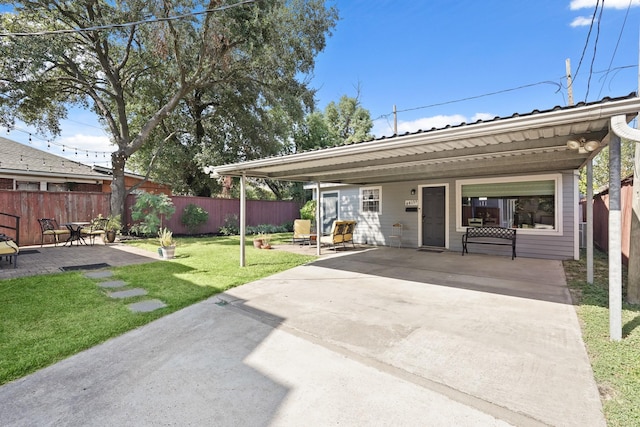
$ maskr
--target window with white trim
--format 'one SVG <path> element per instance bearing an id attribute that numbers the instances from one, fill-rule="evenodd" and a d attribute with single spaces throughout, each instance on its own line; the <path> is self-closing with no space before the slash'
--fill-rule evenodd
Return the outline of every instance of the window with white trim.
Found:
<path id="1" fill-rule="evenodd" d="M 373 213 L 381 213 L 381 187 L 364 187 L 360 189 L 361 212 L 366 213 L 366 212 Z"/>
<path id="2" fill-rule="evenodd" d="M 480 225 L 527 229 L 550 232 L 555 232 L 559 231 L 561 207 L 558 181 L 561 178 L 557 175 L 546 175 L 544 176 L 516 177 L 509 179 L 504 178 L 477 180 L 465 180 L 457 183 L 459 196 L 457 226 L 461 228 Z"/>

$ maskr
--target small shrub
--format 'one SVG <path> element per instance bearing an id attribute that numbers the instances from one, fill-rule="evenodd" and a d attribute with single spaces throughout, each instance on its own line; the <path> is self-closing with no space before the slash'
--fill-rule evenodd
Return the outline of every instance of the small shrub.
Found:
<path id="1" fill-rule="evenodd" d="M 219 233 L 226 236 L 239 235 L 239 220 L 237 214 L 229 214 L 225 216 L 224 222 L 222 227 L 220 227 Z"/>
<path id="2" fill-rule="evenodd" d="M 316 205 L 316 201 L 314 200 L 310 200 L 305 203 L 305 204 L 300 210 L 301 219 L 310 220 L 311 220 L 312 224 L 315 222 Z"/>
<path id="3" fill-rule="evenodd" d="M 202 225 L 208 221 L 208 212 L 201 207 L 194 204 L 189 204 L 184 208 L 183 213 L 181 217 L 181 222 L 188 230 L 190 234 L 195 234 Z"/>
<path id="4" fill-rule="evenodd" d="M 156 235 L 160 229 L 162 224 L 162 216 L 167 220 L 171 218 L 175 210 L 172 200 L 165 194 L 159 194 L 141 193 L 136 197 L 136 201 L 132 208 L 132 220 L 139 221 L 130 228 L 132 233 L 146 235 Z"/>

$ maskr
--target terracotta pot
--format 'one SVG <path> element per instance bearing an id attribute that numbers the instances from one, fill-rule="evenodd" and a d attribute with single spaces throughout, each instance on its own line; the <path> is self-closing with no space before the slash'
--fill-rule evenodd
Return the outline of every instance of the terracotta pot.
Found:
<path id="1" fill-rule="evenodd" d="M 262 239 L 254 239 L 253 242 L 255 248 L 259 249 L 261 248 L 263 243 Z"/>
<path id="2" fill-rule="evenodd" d="M 115 240 L 116 236 L 116 232 L 112 230 L 109 230 L 105 232 L 104 240 L 109 243 L 113 243 Z"/>
<path id="3" fill-rule="evenodd" d="M 261 249 L 270 249 L 273 247 L 269 244 L 263 244 L 262 246 L 261 244 Z"/>

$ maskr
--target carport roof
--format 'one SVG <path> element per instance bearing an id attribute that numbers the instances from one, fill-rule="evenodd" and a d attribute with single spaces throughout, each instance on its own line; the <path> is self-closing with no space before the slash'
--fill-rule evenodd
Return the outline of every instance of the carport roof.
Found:
<path id="1" fill-rule="evenodd" d="M 397 181 L 506 175 L 579 169 L 609 141 L 609 122 L 611 117 L 624 115 L 629 123 L 640 109 L 640 99 L 633 93 L 625 97 L 605 98 L 600 101 L 521 114 L 436 129 L 377 139 L 364 142 L 207 168 L 215 176 L 240 176 L 268 178 L 277 180 L 326 182 L 363 185 Z M 567 148 L 567 140 L 580 138 L 601 141 L 600 148 L 589 154 Z"/>

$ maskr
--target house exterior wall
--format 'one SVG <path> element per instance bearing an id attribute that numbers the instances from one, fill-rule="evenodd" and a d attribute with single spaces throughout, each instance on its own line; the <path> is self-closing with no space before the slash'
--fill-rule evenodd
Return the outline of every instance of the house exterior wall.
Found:
<path id="1" fill-rule="evenodd" d="M 339 219 L 352 219 L 357 221 L 354 239 L 355 243 L 387 246 L 391 244 L 389 237 L 392 233 L 392 224 L 399 222 L 403 224 L 402 247 L 418 248 L 420 240 L 420 212 L 407 212 L 405 206 L 406 200 L 419 200 L 421 188 L 427 186 L 446 186 L 445 200 L 447 209 L 446 248 L 452 251 L 462 251 L 461 239 L 464 231 L 457 228 L 456 217 L 459 211 L 455 208 L 461 195 L 456 194 L 456 179 L 448 179 L 433 181 L 412 181 L 382 184 L 381 213 L 362 212 L 360 205 L 360 191 L 362 187 L 355 186 L 323 187 L 320 193 L 340 191 Z M 577 224 L 575 207 L 577 203 L 577 179 L 572 171 L 559 173 L 558 184 L 561 189 L 561 199 L 557 205 L 561 208 L 559 233 L 543 233 L 518 228 L 517 241 L 517 255 L 523 257 L 554 259 L 570 259 L 575 257 Z M 485 245 L 473 245 L 470 252 L 500 255 L 510 255 L 510 248 L 501 246 Z M 415 195 L 410 193 L 415 189 Z"/>

